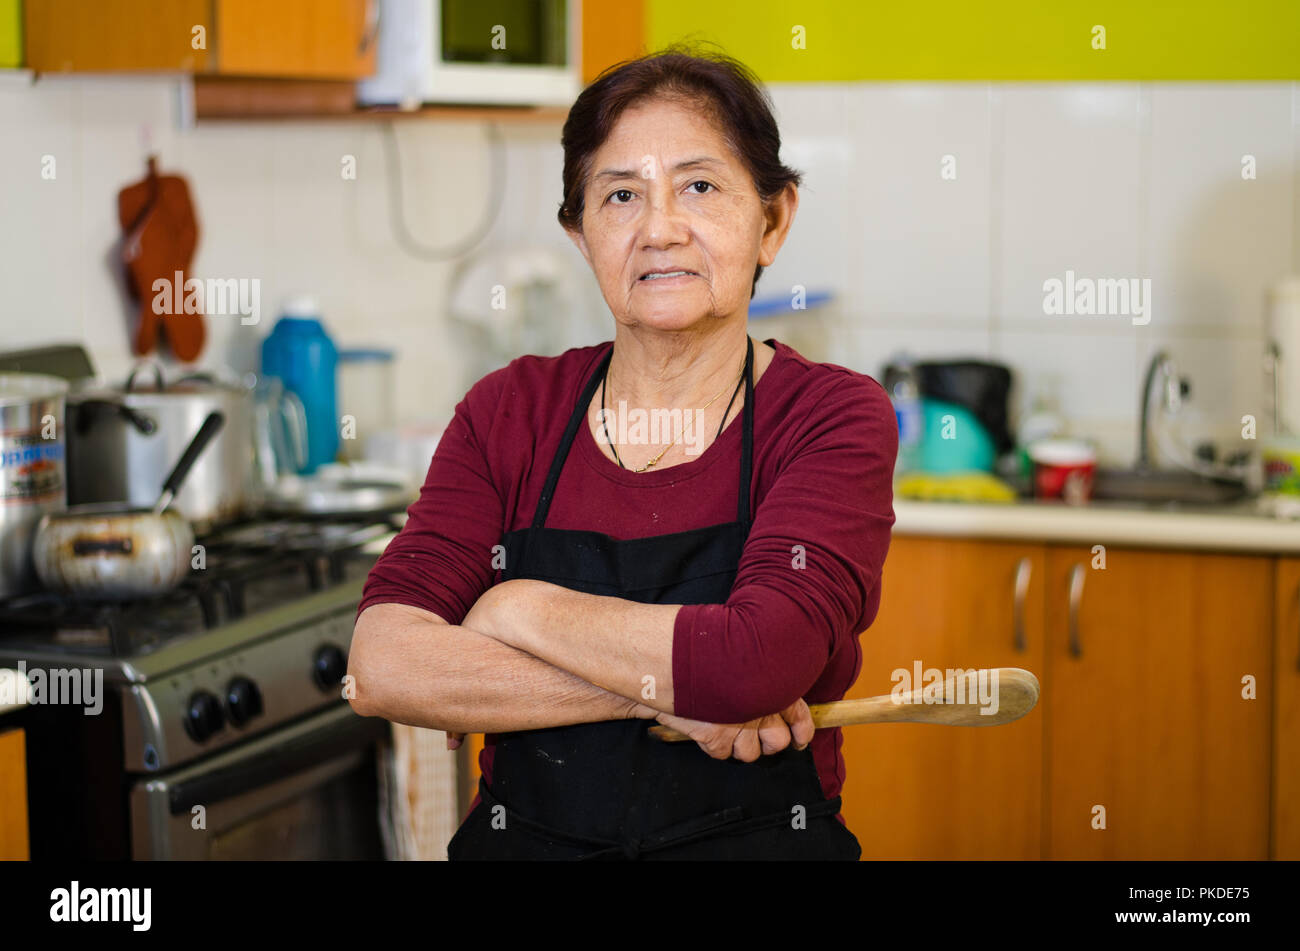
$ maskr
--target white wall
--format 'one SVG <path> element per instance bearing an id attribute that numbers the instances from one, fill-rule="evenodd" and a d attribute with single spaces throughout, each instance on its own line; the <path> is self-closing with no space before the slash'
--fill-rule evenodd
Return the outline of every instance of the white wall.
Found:
<path id="1" fill-rule="evenodd" d="M 1042 386 L 1053 387 L 1075 432 L 1096 437 L 1114 462 L 1133 456 L 1139 376 L 1155 349 L 1168 349 L 1193 381 L 1191 428 L 1230 440 L 1244 413 L 1262 414 L 1259 367 L 1265 287 L 1282 274 L 1300 272 L 1300 86 L 1293 84 L 899 84 L 773 86 L 788 162 L 807 173 L 796 225 L 779 261 L 764 277 L 760 292 L 831 285 L 841 294 L 827 358 L 872 374 L 901 345 L 926 358 L 974 356 L 1008 363 L 1019 376 L 1018 409 Z M 0 182 L 5 226 L 0 232 L 0 348 L 83 340 L 105 376 L 119 379 L 130 365 L 129 314 L 112 255 L 117 236 L 116 191 L 142 174 L 146 134 L 160 155 L 162 169 L 190 179 L 202 230 L 195 275 L 260 279 L 262 321 L 250 328 L 231 317 L 208 316 L 209 346 L 199 364 L 255 369 L 259 344 L 285 294 L 305 290 L 318 295 L 328 327 L 341 346 L 386 346 L 398 349 L 398 411 L 403 421 L 444 420 L 464 389 L 463 354 L 445 315 L 454 266 L 412 259 L 394 242 L 381 124 L 361 121 L 211 122 L 180 130 L 175 79 L 92 76 L 0 81 Z M 398 122 L 407 217 L 418 240 L 432 245 L 456 242 L 479 219 L 489 195 L 490 161 L 484 128 L 476 123 Z M 553 220 L 560 193 L 559 123 L 503 126 L 508 168 L 503 211 L 488 241 L 493 248 L 541 243 L 558 248 L 581 274 L 591 328 L 571 343 L 608 338 L 610 324 L 585 265 Z M 1042 282 L 1069 269 L 1081 277 L 1151 277 L 1154 309 L 1146 327 L 1122 317 L 1046 316 Z M 1241 180 L 1242 155 L 1256 156 L 1258 180 Z M 343 180 L 339 161 L 356 155 L 358 178 Z M 939 175 L 943 155 L 956 158 L 956 181 Z M 56 156 L 57 178 L 40 178 L 44 155 Z"/>
<path id="2" fill-rule="evenodd" d="M 843 363 L 871 372 L 902 346 L 931 358 L 973 356 L 1007 363 L 1020 377 L 1015 409 L 1023 410 L 1040 387 L 1053 388 L 1076 434 L 1097 437 L 1107 458 L 1130 463 L 1136 448 L 1137 391 L 1148 360 L 1159 349 L 1167 350 L 1193 382 L 1185 434 L 1212 436 L 1239 450 L 1241 417 L 1249 412 L 1264 420 L 1261 368 L 1265 289 L 1277 278 L 1300 270 L 1300 83 L 1142 84 L 881 84 L 776 87 L 774 93 L 789 161 L 809 173 L 796 225 L 783 259 L 772 270 L 772 287 L 810 277 L 845 288 L 842 328 L 835 348 Z M 1150 323 L 1140 327 L 1123 317 L 1049 316 L 1043 313 L 1043 282 L 1069 270 L 1082 277 L 1150 277 L 1153 303 Z M 940 178 L 942 156 L 956 157 L 957 180 Z M 1255 156 L 1258 178 L 1242 180 L 1242 156 Z"/>

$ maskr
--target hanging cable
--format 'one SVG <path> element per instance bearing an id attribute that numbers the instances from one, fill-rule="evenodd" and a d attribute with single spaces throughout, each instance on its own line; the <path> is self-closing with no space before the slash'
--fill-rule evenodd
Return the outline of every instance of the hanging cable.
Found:
<path id="1" fill-rule="evenodd" d="M 397 244 L 412 257 L 430 261 L 444 261 L 459 258 L 474 250 L 486 237 L 491 230 L 503 206 L 505 189 L 505 157 L 501 134 L 495 122 L 487 122 L 487 133 L 490 144 L 491 168 L 489 183 L 489 204 L 480 222 L 468 236 L 460 241 L 443 248 L 434 248 L 422 245 L 410 231 L 405 215 L 402 171 L 400 153 L 393 120 L 384 124 L 384 141 L 389 181 L 390 221 Z"/>

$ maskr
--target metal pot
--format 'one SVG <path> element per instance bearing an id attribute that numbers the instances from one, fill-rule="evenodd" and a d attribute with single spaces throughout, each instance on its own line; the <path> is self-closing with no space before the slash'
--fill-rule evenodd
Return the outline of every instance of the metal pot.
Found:
<path id="1" fill-rule="evenodd" d="M 160 478 L 210 412 L 220 412 L 227 422 L 188 477 L 175 502 L 175 509 L 201 533 L 246 514 L 254 504 L 253 394 L 246 386 L 217 380 L 205 375 L 193 375 L 165 385 L 160 367 L 146 363 L 152 370 L 151 387 L 139 384 L 140 366 L 132 373 L 123 387 L 75 390 L 68 396 L 68 504 L 124 502 L 141 508 L 153 504 Z"/>
<path id="2" fill-rule="evenodd" d="M 189 523 L 175 510 L 168 508 L 200 458 L 222 429 L 223 420 L 220 412 L 212 412 L 191 439 L 165 482 L 153 508 L 134 507 L 122 502 L 76 506 L 41 517 L 33 544 L 33 563 L 42 582 L 53 591 L 79 598 L 118 600 L 155 596 L 175 588 L 190 572 L 195 536 Z"/>
<path id="3" fill-rule="evenodd" d="M 0 597 L 23 593 L 36 587 L 31 558 L 32 535 L 41 516 L 66 508 L 64 421 L 66 382 L 54 376 L 26 373 L 0 373 Z"/>

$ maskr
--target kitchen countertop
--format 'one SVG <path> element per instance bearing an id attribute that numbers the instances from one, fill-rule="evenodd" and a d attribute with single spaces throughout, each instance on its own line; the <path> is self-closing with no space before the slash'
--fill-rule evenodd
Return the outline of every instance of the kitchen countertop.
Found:
<path id="1" fill-rule="evenodd" d="M 922 501 L 896 498 L 894 535 L 939 536 L 1085 544 L 1131 545 L 1135 547 L 1287 554 L 1300 554 L 1300 520 L 1281 518 L 1260 512 L 1254 500 L 1218 506 L 1095 501 L 1079 506 L 1053 501 L 1027 499 L 1011 503 L 971 503 Z M 362 550 L 377 557 L 396 533 L 373 539 Z"/>
<path id="2" fill-rule="evenodd" d="M 1000 539 L 1081 544 L 1106 544 L 1145 547 L 1264 553 L 1300 553 L 1300 522 L 1261 513 L 1253 500 L 1218 506 L 1180 504 L 1170 505 L 1095 501 L 1084 505 L 1068 505 L 1059 501 L 1027 500 L 1010 503 L 960 503 L 895 499 L 895 534 Z"/>

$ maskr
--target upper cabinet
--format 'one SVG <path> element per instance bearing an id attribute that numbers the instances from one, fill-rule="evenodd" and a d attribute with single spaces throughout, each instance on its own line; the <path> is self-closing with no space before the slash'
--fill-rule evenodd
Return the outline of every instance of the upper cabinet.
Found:
<path id="1" fill-rule="evenodd" d="M 229 75 L 333 79 L 355 79 L 374 73 L 379 7 L 379 0 L 275 0 L 274 4 L 260 0 L 215 0 L 217 30 L 216 73 Z"/>
<path id="2" fill-rule="evenodd" d="M 583 85 L 589 84 L 606 68 L 622 61 L 636 58 L 647 52 L 645 35 L 646 19 L 646 0 L 584 0 L 581 10 L 582 24 L 582 44 L 581 77 Z"/>
<path id="3" fill-rule="evenodd" d="M 41 72 L 165 71 L 208 71 L 213 61 L 213 5 L 211 0 L 27 0 L 23 5 L 26 67 Z"/>
<path id="4" fill-rule="evenodd" d="M 349 80 L 368 75 L 374 70 L 378 0 L 176 0 L 29 0 L 24 4 L 25 66 L 39 72 L 176 71 L 218 75 Z"/>

